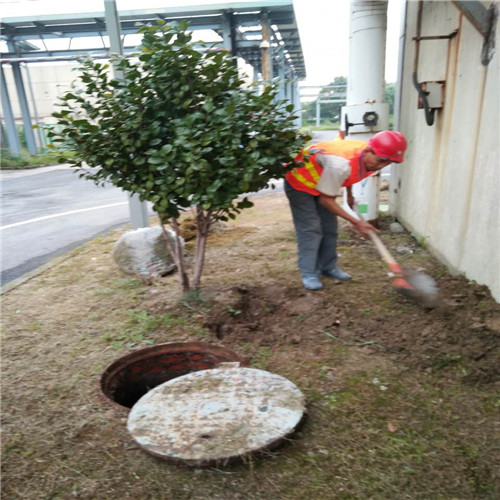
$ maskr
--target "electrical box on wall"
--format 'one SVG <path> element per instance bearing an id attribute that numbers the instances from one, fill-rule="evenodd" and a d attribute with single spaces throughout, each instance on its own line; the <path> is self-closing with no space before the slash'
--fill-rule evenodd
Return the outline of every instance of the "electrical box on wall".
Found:
<path id="1" fill-rule="evenodd" d="M 444 82 L 421 82 L 420 85 L 424 94 L 425 94 L 427 102 L 427 106 L 431 109 L 440 109 L 444 107 L 445 91 L 445 86 Z M 424 104 L 421 96 L 419 94 L 418 103 L 418 109 L 424 109 Z"/>

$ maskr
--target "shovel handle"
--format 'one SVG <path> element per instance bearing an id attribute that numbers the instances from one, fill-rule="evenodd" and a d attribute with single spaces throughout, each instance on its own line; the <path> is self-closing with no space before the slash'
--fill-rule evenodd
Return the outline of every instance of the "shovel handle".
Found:
<path id="1" fill-rule="evenodd" d="M 402 274 L 402 269 L 394 258 L 389 251 L 375 231 L 370 230 L 368 234 L 380 255 L 385 262 L 393 273 L 398 274 Z M 356 213 L 361 221 L 365 221 L 364 217 L 359 212 L 357 203 L 354 208 Z"/>
<path id="2" fill-rule="evenodd" d="M 369 236 L 374 244 L 377 250 L 383 259 L 391 269 L 391 271 L 395 272 L 393 268 L 397 268 L 398 272 L 400 272 L 401 268 L 382 241 L 374 231 L 370 231 Z"/>

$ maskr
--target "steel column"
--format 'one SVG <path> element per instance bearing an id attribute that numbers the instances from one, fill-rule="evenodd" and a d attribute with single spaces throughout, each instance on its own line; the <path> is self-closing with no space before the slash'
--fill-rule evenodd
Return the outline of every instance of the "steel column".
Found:
<path id="1" fill-rule="evenodd" d="M 292 87 L 292 97 L 293 95 L 292 101 L 294 105 L 294 112 L 297 117 L 295 121 L 296 127 L 299 128 L 302 126 L 302 109 L 300 97 L 300 90 L 298 84 L 298 78 L 294 76 Z"/>
<path id="2" fill-rule="evenodd" d="M 260 46 L 261 50 L 262 66 L 262 74 L 264 82 L 269 82 L 272 78 L 273 74 L 272 61 L 272 55 L 271 40 L 270 34 L 271 30 L 269 18 L 267 13 L 263 12 L 261 15 L 262 37 L 262 41 Z"/>
<path id="3" fill-rule="evenodd" d="M 8 138 L 9 148 L 14 156 L 19 156 L 21 152 L 21 146 L 19 137 L 17 131 L 8 91 L 2 64 L 0 66 L 0 90 L 3 113 L 5 117 L 7 140 Z"/>
<path id="4" fill-rule="evenodd" d="M 123 50 L 120 26 L 115 0 L 104 0 L 105 12 L 106 28 L 110 41 L 110 46 L 111 52 L 123 55 Z M 149 220 L 146 202 L 141 202 L 138 195 L 134 194 L 129 194 L 129 208 L 132 227 L 136 229 L 149 226 Z M 112 70 L 115 78 L 120 79 L 124 77 L 123 71 L 117 69 L 115 63 Z"/>
<path id="5" fill-rule="evenodd" d="M 236 55 L 236 31 L 235 33 L 233 14 L 230 12 L 225 12 L 222 17 L 222 34 L 224 46 L 231 54 Z"/>
<path id="6" fill-rule="evenodd" d="M 11 63 L 12 71 L 18 97 L 23 122 L 24 134 L 28 150 L 30 154 L 35 155 L 38 153 L 38 149 L 32 127 L 31 117 L 27 98 L 24 86 L 23 79 L 20 67 L 20 63 Z M 7 43 L 10 52 L 15 52 L 15 45 L 11 42 Z"/>

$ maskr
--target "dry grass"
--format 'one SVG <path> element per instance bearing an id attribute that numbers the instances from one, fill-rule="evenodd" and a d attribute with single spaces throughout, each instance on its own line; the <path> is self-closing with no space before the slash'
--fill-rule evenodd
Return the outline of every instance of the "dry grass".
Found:
<path id="1" fill-rule="evenodd" d="M 302 296 L 304 307 L 290 318 L 300 339 L 279 343 L 261 338 L 253 342 L 227 338 L 231 348 L 253 357 L 253 365 L 288 377 L 304 391 L 308 400 L 308 418 L 295 439 L 271 454 L 225 468 L 192 469 L 158 460 L 137 448 L 125 429 L 125 415 L 102 398 L 97 384 L 106 365 L 135 347 L 154 342 L 194 340 L 221 343 L 202 324 L 209 305 L 195 304 L 202 314 L 182 304 L 176 275 L 165 277 L 150 285 L 120 274 L 109 253 L 120 232 L 96 239 L 58 265 L 3 295 L 3 406 L 3 499 L 163 499 L 167 500 L 332 499 L 492 499 L 500 497 L 499 481 L 498 412 L 498 387 L 493 384 L 464 385 L 459 372 L 463 367 L 456 363 L 441 369 L 426 369 L 406 363 L 405 358 L 387 351 L 347 345 L 318 332 L 318 322 L 327 315 L 345 322 L 383 317 L 383 328 L 405 328 L 405 314 L 426 315 L 398 299 L 393 292 L 381 293 L 388 283 L 380 264 L 365 245 L 352 244 L 352 235 L 344 230 L 342 251 L 347 270 L 358 273 L 360 279 L 346 285 L 328 284 L 324 292 Z M 206 292 L 222 291 L 234 283 L 261 287 L 280 286 L 299 289 L 299 276 L 295 266 L 295 240 L 285 197 L 277 194 L 254 199 L 257 203 L 226 229 L 210 237 L 203 285 Z M 423 249 L 404 259 L 430 262 Z M 325 298 L 331 302 L 331 309 L 325 308 Z M 434 261 L 433 270 L 441 269 Z"/>

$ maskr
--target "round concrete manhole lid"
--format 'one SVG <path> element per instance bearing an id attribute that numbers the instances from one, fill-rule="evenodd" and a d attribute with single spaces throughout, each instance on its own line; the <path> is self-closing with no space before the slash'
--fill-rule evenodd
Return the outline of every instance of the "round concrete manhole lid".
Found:
<path id="1" fill-rule="evenodd" d="M 280 376 L 266 371 L 249 368 L 216 368 L 192 373 L 176 378 L 158 386 L 143 396 L 131 409 L 128 419 L 127 427 L 135 441 L 148 452 L 161 458 L 181 461 L 191 465 L 204 465 L 224 461 L 275 446 L 285 437 L 293 432 L 303 416 L 305 409 L 305 397 L 292 382 Z"/>

